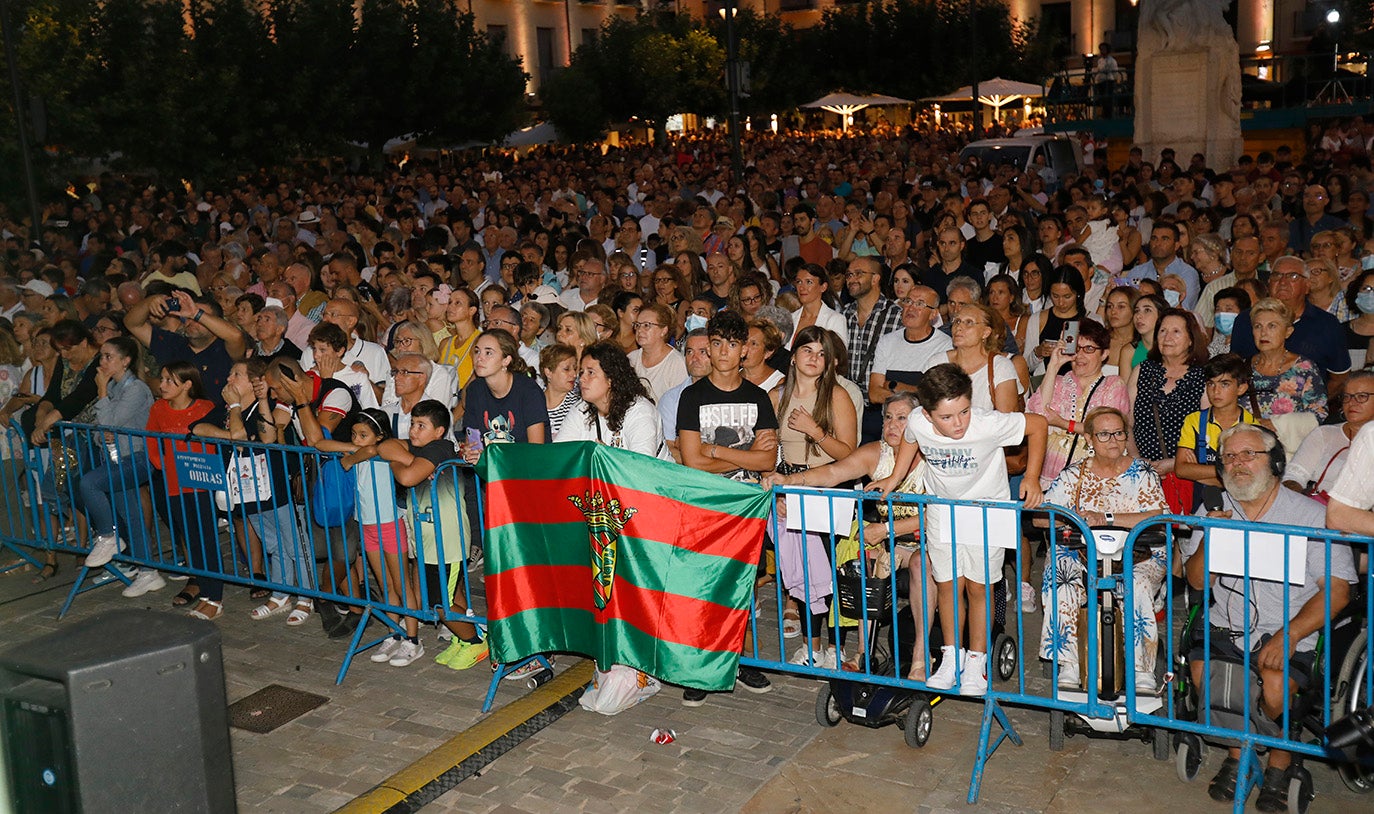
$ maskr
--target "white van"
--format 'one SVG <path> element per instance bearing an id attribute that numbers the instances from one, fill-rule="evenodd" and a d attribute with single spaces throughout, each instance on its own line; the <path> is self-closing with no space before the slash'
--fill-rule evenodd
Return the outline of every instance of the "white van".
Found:
<path id="1" fill-rule="evenodd" d="M 988 139 L 973 142 L 963 148 L 960 154 L 960 163 L 965 162 L 971 156 L 976 156 L 983 166 L 1011 164 L 1023 172 L 1032 163 L 1050 168 L 1051 176 L 1046 179 L 1052 185 L 1067 173 L 1077 174 L 1081 172 L 1084 165 L 1081 146 L 1073 137 L 1063 134 L 1031 134 L 1010 138 Z"/>

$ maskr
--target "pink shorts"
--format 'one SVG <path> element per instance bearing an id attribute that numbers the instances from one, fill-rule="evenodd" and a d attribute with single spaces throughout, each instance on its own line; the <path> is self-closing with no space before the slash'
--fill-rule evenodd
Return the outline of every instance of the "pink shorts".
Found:
<path id="1" fill-rule="evenodd" d="M 407 531 L 404 522 L 400 519 L 387 523 L 362 526 L 364 549 L 368 551 L 376 551 L 380 550 L 390 554 L 397 554 L 407 550 L 408 542 Z"/>

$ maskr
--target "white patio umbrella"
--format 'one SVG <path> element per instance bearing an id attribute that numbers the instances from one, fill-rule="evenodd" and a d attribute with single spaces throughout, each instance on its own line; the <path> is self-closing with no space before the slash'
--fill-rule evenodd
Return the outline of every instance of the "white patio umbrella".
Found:
<path id="1" fill-rule="evenodd" d="M 1044 88 L 1040 85 L 995 77 L 988 80 L 979 82 L 977 87 L 978 101 L 995 109 L 1000 119 L 1000 111 L 1005 105 L 1023 98 L 1036 98 L 1044 95 Z M 938 96 L 926 97 L 921 101 L 950 102 L 960 102 L 969 101 L 973 95 L 973 86 L 964 86 L 952 92 Z"/>
<path id="2" fill-rule="evenodd" d="M 865 96 L 839 92 L 829 94 L 811 102 L 801 105 L 802 108 L 821 109 L 838 114 L 842 117 L 843 128 L 847 130 L 850 117 L 856 112 L 870 106 L 894 106 L 915 104 L 910 100 L 883 95 L 869 95 Z"/>

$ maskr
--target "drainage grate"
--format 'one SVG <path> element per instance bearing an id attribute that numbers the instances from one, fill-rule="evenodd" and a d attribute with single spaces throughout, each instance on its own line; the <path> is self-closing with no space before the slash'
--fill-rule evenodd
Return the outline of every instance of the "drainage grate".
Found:
<path id="1" fill-rule="evenodd" d="M 240 700 L 229 706 L 230 724 L 237 728 L 260 734 L 268 733 L 329 701 L 326 697 L 274 684 L 266 687 Z"/>

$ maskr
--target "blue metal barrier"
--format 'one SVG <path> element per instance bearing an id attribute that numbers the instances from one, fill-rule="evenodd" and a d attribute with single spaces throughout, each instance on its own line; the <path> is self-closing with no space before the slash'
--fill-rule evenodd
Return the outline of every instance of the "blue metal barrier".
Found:
<path id="1" fill-rule="evenodd" d="M 407 619 L 430 624 L 454 619 L 484 623 L 473 611 L 473 594 L 466 556 L 445 555 L 447 551 L 467 552 L 467 525 L 436 521 L 435 506 L 461 505 L 463 490 L 457 465 L 443 464 L 425 485 L 397 491 L 407 502 L 394 523 L 363 525 L 364 513 L 375 519 L 387 517 L 385 489 L 369 489 L 371 505 L 355 506 L 352 516 L 341 525 L 327 524 L 310 503 L 310 488 L 325 465 L 341 456 L 311 448 L 61 423 L 53 431 L 76 460 L 55 500 L 45 503 L 39 519 L 88 511 L 91 500 L 108 499 L 125 550 L 98 570 L 82 566 L 59 615 L 64 615 L 81 592 L 115 582 L 129 585 L 132 579 L 116 564 L 191 577 L 209 583 L 226 582 L 270 590 L 277 595 L 361 610 L 336 680 L 343 681 L 354 656 L 406 631 Z M 393 575 L 380 555 L 369 568 L 365 542 L 369 536 L 385 538 L 388 524 L 409 539 L 408 551 L 421 553 L 416 561 L 408 553 L 399 557 L 400 575 Z M 179 485 L 190 481 L 205 487 L 170 493 L 167 468 L 179 467 Z M 463 614 L 453 613 L 447 600 L 449 584 L 461 584 Z M 48 548 L 82 556 L 90 549 L 78 542 L 51 542 Z M 370 618 L 378 617 L 387 629 L 380 638 L 363 641 Z M 227 530 L 227 547 L 219 540 L 219 523 Z M 153 497 L 150 511 L 143 501 L 144 489 Z M 155 446 L 163 466 L 155 466 L 151 457 Z M 451 579 L 455 565 L 462 573 Z"/>
<path id="2" fill-rule="evenodd" d="M 885 556 L 890 564 L 909 554 L 920 567 L 911 572 L 911 605 L 900 608 L 897 567 L 883 577 L 871 576 L 868 568 L 859 569 L 857 599 L 861 651 L 846 669 L 828 666 L 829 653 L 816 651 L 814 640 L 828 635 L 837 643 L 845 638 L 837 616 L 831 613 L 826 629 L 817 629 L 807 614 L 802 613 L 802 635 L 807 641 L 794 659 L 787 658 L 783 613 L 770 623 L 760 623 L 757 602 L 750 623 L 751 638 L 740 664 L 830 681 L 847 681 L 920 693 L 931 705 L 962 688 L 964 677 L 956 674 L 955 686 L 947 690 L 931 687 L 928 680 L 910 679 L 900 668 L 899 614 L 920 612 L 916 624 L 921 655 L 928 669 L 934 664 L 930 640 L 938 601 L 929 596 L 931 569 L 931 520 L 938 514 L 950 523 L 949 537 L 956 541 L 969 536 L 960 527 L 972 527 L 974 557 L 982 556 L 982 573 L 997 572 L 991 561 L 1011 552 L 1015 585 L 1027 580 L 1018 553 L 1026 513 L 1018 502 L 964 501 L 897 492 L 887 496 L 857 491 L 780 486 L 773 492 L 785 502 L 790 495 L 800 516 L 793 525 L 809 530 L 810 544 L 796 545 L 802 535 L 787 530 L 776 513 L 770 525 L 770 548 L 779 567 L 773 593 L 777 609 L 786 607 L 788 592 L 806 608 L 816 599 L 839 596 L 838 586 L 812 583 L 817 574 L 831 573 L 851 555 L 864 562 L 870 555 Z M 1097 672 L 1088 670 L 1085 693 L 1063 693 L 1054 681 L 1046 693 L 1037 693 L 1027 684 L 1025 652 L 1038 653 L 1038 647 L 1028 648 L 1024 615 L 1014 586 L 1004 593 L 1005 614 L 999 623 L 993 589 L 983 591 L 984 643 L 989 675 L 988 691 L 977 696 L 984 706 L 977 756 L 970 785 L 969 802 L 976 802 L 986 761 L 1006 738 L 1020 746 L 1021 740 L 1004 712 L 1007 704 L 1024 705 L 1093 717 L 1114 715 L 1112 705 L 1099 699 Z M 1100 590 L 1116 590 L 1120 577 L 1101 574 L 1092 535 L 1086 533 L 1085 594 L 1090 619 L 1096 616 Z M 1082 518 L 1060 507 L 1044 506 L 1034 512 L 1056 537 L 1069 527 L 1082 535 L 1088 530 Z M 863 533 L 862 508 L 866 504 L 882 507 L 876 542 L 856 543 L 850 529 Z M 784 585 L 783 562 L 797 555 L 784 550 L 783 540 L 800 552 L 802 584 Z M 821 722 L 832 726 L 850 710 L 826 709 L 828 688 L 823 686 L 816 711 Z M 920 703 L 911 704 L 907 726 L 929 729 L 929 720 Z M 874 657 L 875 630 L 885 625 L 888 654 L 882 660 Z M 872 589 L 886 583 L 887 602 L 874 614 L 869 606 Z M 952 591 L 948 607 L 954 618 L 966 616 L 959 591 Z M 1052 629 L 1058 629 L 1058 584 L 1050 583 Z M 1095 634 L 1085 640 L 1087 663 L 1096 663 L 1099 644 Z M 958 557 L 949 552 L 949 579 L 957 586 L 961 575 Z M 896 530 L 902 508 L 917 521 L 906 533 Z M 1049 667 L 1058 675 L 1060 652 L 1053 650 Z M 961 635 L 952 657 L 960 660 L 965 649 Z M 878 616 L 883 622 L 863 631 L 864 621 Z M 898 538 L 910 531 L 917 535 L 904 546 Z"/>
<path id="3" fill-rule="evenodd" d="M 1193 533 L 1167 552 L 1171 572 L 1185 568 L 1193 551 L 1191 581 L 1186 602 L 1177 601 L 1171 586 L 1163 604 L 1165 647 L 1168 669 L 1162 707 L 1156 713 L 1139 710 L 1134 683 L 1125 686 L 1132 721 L 1175 732 L 1176 763 L 1181 779 L 1192 780 L 1201 769 L 1207 741 L 1240 750 L 1234 812 L 1243 811 L 1247 797 L 1261 780 L 1257 749 L 1278 750 L 1348 765 L 1352 756 L 1327 750 L 1320 737 L 1333 721 L 1374 704 L 1374 577 L 1354 571 L 1355 562 L 1374 553 L 1374 540 L 1318 528 L 1247 522 L 1228 518 L 1164 516 L 1148 520 L 1132 530 L 1131 541 L 1159 524 L 1187 524 Z M 1259 627 L 1275 627 L 1282 651 L 1279 687 L 1300 686 L 1297 692 L 1283 692 L 1277 719 L 1261 708 L 1260 657 L 1268 637 L 1256 635 Z M 1302 810 L 1312 794 L 1311 776 L 1297 758 L 1286 774 L 1291 794 L 1303 795 Z M 1133 659 L 1137 646 L 1133 614 L 1126 615 L 1126 658 Z M 1312 634 L 1296 642 L 1289 622 L 1301 613 Z M 1303 602 L 1297 601 L 1299 591 L 1320 577 L 1326 588 Z M 1133 564 L 1127 557 L 1124 585 L 1129 598 L 1133 591 Z M 1262 600 L 1265 614 L 1282 614 L 1281 621 L 1260 617 Z M 1239 605 L 1244 616 L 1225 615 Z M 1320 551 L 1313 564 L 1311 545 Z M 1374 767 L 1364 766 L 1361 771 L 1374 775 Z M 1278 609 L 1267 606 L 1277 598 Z M 1320 574 L 1309 573 L 1315 563 Z M 1297 662 L 1286 656 L 1298 652 Z M 1348 587 L 1335 586 L 1353 579 Z"/>

